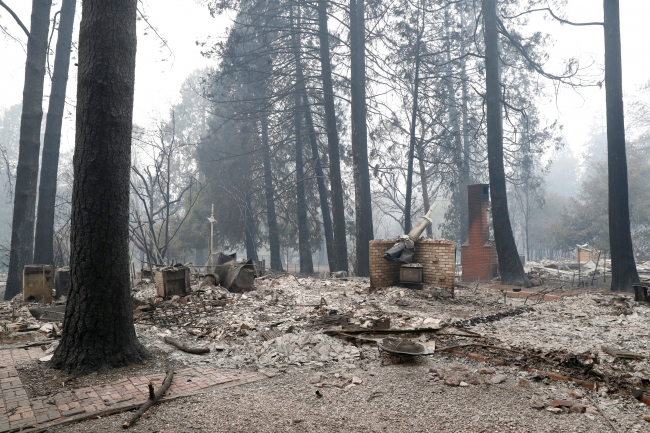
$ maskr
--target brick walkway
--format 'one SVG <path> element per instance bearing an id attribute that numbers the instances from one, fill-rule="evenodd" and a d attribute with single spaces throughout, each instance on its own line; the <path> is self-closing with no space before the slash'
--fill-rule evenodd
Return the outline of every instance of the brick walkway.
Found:
<path id="1" fill-rule="evenodd" d="M 43 356 L 43 351 L 38 347 L 27 349 L 14 349 L 0 350 L 0 433 L 18 428 L 32 426 L 55 420 L 63 420 L 82 414 L 89 414 L 109 409 L 116 409 L 143 402 L 148 398 L 148 382 L 152 381 L 155 389 L 159 388 L 166 374 L 130 378 L 106 384 L 67 390 L 54 395 L 29 399 L 15 367 L 16 363 L 36 360 Z M 189 395 L 232 382 L 246 383 L 263 377 L 256 373 L 242 373 L 218 371 L 210 368 L 192 367 L 176 371 L 171 385 L 164 397 L 168 398 Z"/>

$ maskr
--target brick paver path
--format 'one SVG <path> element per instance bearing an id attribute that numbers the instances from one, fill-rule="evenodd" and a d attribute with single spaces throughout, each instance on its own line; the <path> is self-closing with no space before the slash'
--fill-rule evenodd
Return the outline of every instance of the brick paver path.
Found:
<path id="1" fill-rule="evenodd" d="M 88 414 L 122 406 L 128 406 L 145 401 L 148 397 L 148 382 L 151 381 L 156 389 L 160 387 L 164 379 L 165 374 L 129 378 L 106 384 L 66 390 L 51 396 L 29 398 L 15 367 L 16 363 L 38 359 L 43 356 L 43 351 L 38 347 L 26 349 L 10 349 L 0 350 L 0 433 L 22 427 L 32 426 L 55 420 L 68 418 L 81 414 Z M 261 377 L 256 373 L 240 373 L 229 371 L 219 371 L 209 368 L 192 367 L 176 371 L 171 386 L 164 397 L 188 395 L 223 384 L 237 381 L 244 383 Z"/>

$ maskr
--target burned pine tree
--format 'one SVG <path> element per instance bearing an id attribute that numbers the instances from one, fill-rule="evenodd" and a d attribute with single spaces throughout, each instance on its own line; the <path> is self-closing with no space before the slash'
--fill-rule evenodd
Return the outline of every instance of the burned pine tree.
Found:
<path id="1" fill-rule="evenodd" d="M 632 291 L 632 284 L 639 281 L 633 250 L 630 226 L 630 217 L 628 193 L 628 179 L 622 82 L 619 0 L 604 0 L 605 71 L 608 159 L 608 194 L 609 230 L 612 271 L 611 291 Z"/>
<path id="2" fill-rule="evenodd" d="M 321 69 L 322 91 L 328 146 L 329 166 L 329 175 L 331 192 L 334 248 L 335 256 L 335 266 L 332 270 L 348 272 L 348 259 L 343 188 L 342 184 L 340 154 L 340 145 L 335 107 L 330 48 L 329 43 L 327 0 L 317 0 L 318 16 L 318 29 L 319 51 Z"/>
<path id="3" fill-rule="evenodd" d="M 486 95 L 486 108 L 487 140 L 491 203 L 493 219 L 494 235 L 498 257 L 499 272 L 503 283 L 521 285 L 527 282 L 523 267 L 519 257 L 509 217 L 504 165 L 503 142 L 502 104 L 498 41 L 497 6 L 496 0 L 483 0 L 483 10 L 485 45 Z"/>
<path id="4" fill-rule="evenodd" d="M 307 219 L 307 209 L 305 193 L 305 188 L 306 178 L 304 173 L 303 154 L 303 134 L 302 119 L 305 115 L 304 111 L 310 107 L 302 107 L 302 99 L 304 92 L 300 92 L 304 86 L 304 78 L 302 70 L 300 50 L 298 39 L 298 29 L 300 26 L 300 8 L 298 8 L 298 12 L 295 18 L 293 8 L 290 10 L 292 31 L 291 39 L 294 53 L 295 71 L 294 108 L 295 144 L 296 186 L 296 193 L 297 197 L 296 204 L 298 232 L 298 243 L 300 262 L 300 273 L 304 275 L 309 275 L 314 273 L 310 242 L 309 226 Z"/>
<path id="5" fill-rule="evenodd" d="M 350 0 L 350 63 L 351 125 L 352 131 L 351 142 L 355 191 L 356 241 L 356 254 L 355 275 L 360 276 L 369 276 L 369 241 L 374 238 L 373 229 L 372 211 L 367 139 L 366 78 L 365 52 L 366 48 L 365 15 L 365 0 Z"/>
<path id="6" fill-rule="evenodd" d="M 16 176 L 9 268 L 4 299 L 9 300 L 22 291 L 23 266 L 33 262 L 34 244 L 34 226 L 40 150 L 40 136 L 43 113 L 43 95 L 50 15 L 52 0 L 33 0 L 30 30 L 28 37 L 19 146 L 19 153 Z"/>
<path id="7" fill-rule="evenodd" d="M 131 142 L 136 50 L 136 1 L 86 0 L 83 5 L 79 47 L 79 63 L 72 213 L 71 285 L 61 339 L 51 361 L 53 367 L 67 372 L 84 373 L 141 362 L 147 357 L 147 352 L 136 337 L 130 293 L 129 248 L 129 182 L 131 171 Z"/>
<path id="8" fill-rule="evenodd" d="M 52 80 L 52 87 L 46 121 L 46 125 L 43 146 L 43 154 L 39 187 L 34 251 L 34 263 L 43 264 L 53 264 L 55 206 L 57 186 L 57 178 L 59 163 L 59 151 L 61 139 L 61 130 L 65 104 L 65 98 L 68 76 L 74 19 L 75 15 L 76 0 L 64 0 L 61 5 L 61 10 Z"/>

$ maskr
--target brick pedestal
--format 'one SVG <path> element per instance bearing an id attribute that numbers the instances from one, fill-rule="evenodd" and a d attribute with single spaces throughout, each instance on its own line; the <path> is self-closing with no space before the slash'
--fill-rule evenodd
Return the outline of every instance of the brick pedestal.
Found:
<path id="1" fill-rule="evenodd" d="M 441 239 L 420 239 L 415 242 L 415 253 L 413 257 L 413 263 L 420 263 L 423 267 L 424 283 L 444 288 L 448 291 L 453 291 L 455 271 L 455 245 L 452 241 Z M 370 273 L 370 285 L 372 289 L 380 287 L 395 285 L 399 282 L 399 270 L 401 264 L 383 259 L 382 255 L 398 241 L 382 239 L 370 241 L 369 247 Z"/>

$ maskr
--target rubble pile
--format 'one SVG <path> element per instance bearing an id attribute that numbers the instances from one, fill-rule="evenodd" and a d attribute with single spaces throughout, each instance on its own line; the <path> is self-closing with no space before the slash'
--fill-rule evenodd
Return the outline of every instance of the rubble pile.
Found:
<path id="1" fill-rule="evenodd" d="M 634 302 L 632 297 L 598 293 L 588 293 L 578 296 L 563 297 L 556 301 L 540 304 L 530 311 L 515 317 L 506 317 L 499 321 L 487 324 L 478 324 L 470 329 L 475 332 L 501 341 L 503 346 L 509 348 L 533 348 L 543 354 L 562 352 L 574 355 L 586 365 L 594 363 L 590 369 L 593 378 L 601 380 L 612 377 L 622 378 L 629 386 L 646 387 L 650 384 L 650 347 L 647 340 L 649 336 L 647 324 L 650 319 L 650 306 Z M 629 354 L 626 358 L 611 355 L 616 351 Z"/>
<path id="2" fill-rule="evenodd" d="M 285 367 L 290 364 L 305 364 L 311 362 L 322 365 L 326 362 L 338 362 L 343 364 L 352 362 L 360 357 L 360 352 L 356 347 L 342 343 L 340 339 L 335 339 L 323 334 L 308 332 L 300 334 L 286 334 L 263 343 L 259 355 L 259 366 Z"/>

